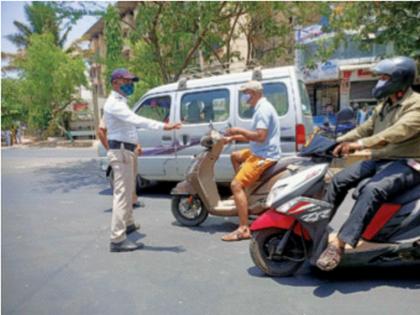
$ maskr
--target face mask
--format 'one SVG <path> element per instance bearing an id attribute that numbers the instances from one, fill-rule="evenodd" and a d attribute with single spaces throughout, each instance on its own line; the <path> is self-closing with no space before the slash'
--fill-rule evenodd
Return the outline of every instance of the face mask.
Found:
<path id="1" fill-rule="evenodd" d="M 388 81 L 389 80 L 378 80 L 378 81 L 375 87 L 376 89 L 380 88 L 385 85 Z"/>
<path id="2" fill-rule="evenodd" d="M 251 95 L 249 94 L 245 94 L 247 93 L 241 95 L 241 102 L 244 103 L 248 103 L 251 98 Z"/>
<path id="3" fill-rule="evenodd" d="M 134 84 L 132 83 L 127 83 L 129 84 L 124 84 L 120 86 L 120 90 L 127 96 L 132 95 L 134 91 Z"/>

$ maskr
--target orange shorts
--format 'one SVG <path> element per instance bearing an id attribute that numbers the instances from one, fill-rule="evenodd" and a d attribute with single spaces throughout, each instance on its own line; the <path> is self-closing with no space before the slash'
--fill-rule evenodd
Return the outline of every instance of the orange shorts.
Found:
<path id="1" fill-rule="evenodd" d="M 241 183 L 242 187 L 246 188 L 250 186 L 256 182 L 261 176 L 264 171 L 275 163 L 275 161 L 269 160 L 262 158 L 253 155 L 250 149 L 244 149 L 239 151 L 239 155 L 244 162 L 242 163 L 240 168 L 238 172 L 234 178 L 235 181 Z"/>

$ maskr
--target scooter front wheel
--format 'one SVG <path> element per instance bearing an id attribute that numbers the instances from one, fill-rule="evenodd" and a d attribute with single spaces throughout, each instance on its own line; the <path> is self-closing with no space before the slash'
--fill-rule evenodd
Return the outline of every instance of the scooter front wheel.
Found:
<path id="1" fill-rule="evenodd" d="M 181 225 L 188 226 L 197 226 L 204 222 L 208 215 L 208 211 L 207 210 L 198 196 L 194 196 L 173 196 L 172 201 L 172 205 L 171 209 L 173 214 L 175 218 Z"/>
<path id="2" fill-rule="evenodd" d="M 303 263 L 306 257 L 304 240 L 299 236 L 293 233 L 290 234 L 285 247 L 281 256 L 275 253 L 277 246 L 281 241 L 285 235 L 287 231 L 285 230 L 274 228 L 270 228 L 253 232 L 253 236 L 250 243 L 250 254 L 256 266 L 266 274 L 272 276 L 291 276 L 296 272 Z"/>

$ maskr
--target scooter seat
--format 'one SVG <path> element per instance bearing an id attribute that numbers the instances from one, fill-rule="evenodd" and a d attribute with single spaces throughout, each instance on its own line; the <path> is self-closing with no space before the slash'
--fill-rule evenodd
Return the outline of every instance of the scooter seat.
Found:
<path id="1" fill-rule="evenodd" d="M 301 157 L 291 157 L 287 158 L 284 158 L 278 161 L 267 169 L 263 173 L 258 181 L 260 182 L 264 182 L 275 175 L 285 170 L 286 170 L 287 166 L 302 159 Z"/>

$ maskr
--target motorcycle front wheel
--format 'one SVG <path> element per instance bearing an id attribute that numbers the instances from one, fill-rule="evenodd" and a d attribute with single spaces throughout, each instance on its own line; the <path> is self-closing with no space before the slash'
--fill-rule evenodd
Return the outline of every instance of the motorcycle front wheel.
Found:
<path id="1" fill-rule="evenodd" d="M 302 242 L 306 242 L 298 235 L 291 233 L 281 256 L 275 254 L 275 250 L 277 246 L 281 241 L 287 231 L 285 230 L 273 228 L 253 232 L 253 236 L 250 243 L 250 254 L 252 259 L 256 266 L 269 276 L 292 276 L 301 266 L 306 258 L 306 248 L 310 245 Z"/>
<path id="2" fill-rule="evenodd" d="M 207 210 L 198 196 L 189 196 L 172 196 L 172 205 L 171 209 L 173 214 L 175 218 L 181 225 L 188 226 L 197 226 L 204 222 L 208 215 L 208 211 Z"/>

